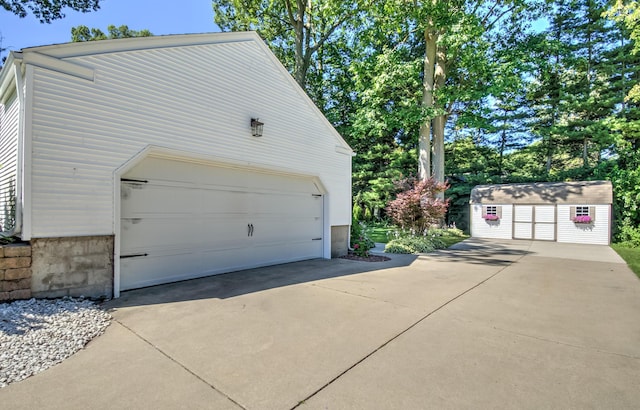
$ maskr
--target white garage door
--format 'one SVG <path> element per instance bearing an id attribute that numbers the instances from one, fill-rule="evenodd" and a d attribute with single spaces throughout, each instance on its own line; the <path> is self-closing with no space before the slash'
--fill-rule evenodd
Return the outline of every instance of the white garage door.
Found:
<path id="1" fill-rule="evenodd" d="M 513 235 L 514 239 L 524 239 L 547 240 L 553 241 L 557 238 L 555 237 L 556 227 L 556 207 L 553 205 L 514 205 L 514 222 Z"/>
<path id="2" fill-rule="evenodd" d="M 153 158 L 148 158 L 121 179 L 120 289 L 125 290 L 261 266 L 322 257 L 323 251 L 323 197 L 312 179 L 255 172 L 241 169 L 219 167 Z"/>

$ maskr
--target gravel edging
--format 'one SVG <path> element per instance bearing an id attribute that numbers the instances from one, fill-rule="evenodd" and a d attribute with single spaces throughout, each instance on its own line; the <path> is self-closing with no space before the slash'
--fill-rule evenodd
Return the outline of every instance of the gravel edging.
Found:
<path id="1" fill-rule="evenodd" d="M 82 348 L 95 337 L 103 333 L 110 322 L 112 316 L 88 299 L 66 297 L 61 299 L 49 300 L 39 300 L 35 299 L 14 301 L 10 303 L 0 303 L 0 388 L 34 375 L 66 359 Z"/>

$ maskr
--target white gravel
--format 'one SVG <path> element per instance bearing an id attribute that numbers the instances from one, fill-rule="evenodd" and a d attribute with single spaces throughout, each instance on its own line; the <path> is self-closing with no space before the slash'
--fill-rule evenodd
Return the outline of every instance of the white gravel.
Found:
<path id="1" fill-rule="evenodd" d="M 34 299 L 17 301 L 9 303 L 0 303 L 0 388 L 38 373 L 62 361 L 81 349 L 93 338 L 103 333 L 110 322 L 111 316 L 88 299 L 67 298 L 52 300 L 38 300 Z"/>

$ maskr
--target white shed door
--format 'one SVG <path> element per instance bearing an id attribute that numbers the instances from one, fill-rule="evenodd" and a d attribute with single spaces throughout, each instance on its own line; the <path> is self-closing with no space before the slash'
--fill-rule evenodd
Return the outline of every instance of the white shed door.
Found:
<path id="1" fill-rule="evenodd" d="M 162 159 L 148 158 L 126 175 L 121 181 L 120 290 L 126 290 L 261 266 L 322 257 L 323 251 L 323 197 L 312 179 L 254 172 L 246 170 L 211 166 Z"/>
<path id="2" fill-rule="evenodd" d="M 556 207 L 553 205 L 536 205 L 534 211 L 534 217 L 535 221 L 534 230 L 534 239 L 539 240 L 555 241 L 556 223 L 556 219 L 555 215 Z"/>
<path id="3" fill-rule="evenodd" d="M 514 239 L 533 239 L 533 206 L 529 205 L 514 205 L 514 221 L 513 219 L 514 230 L 513 235 Z"/>
<path id="4" fill-rule="evenodd" d="M 555 217 L 556 207 L 553 205 L 514 205 L 514 218 L 513 239 L 524 239 L 547 240 L 554 241 L 556 229 L 556 215 Z"/>

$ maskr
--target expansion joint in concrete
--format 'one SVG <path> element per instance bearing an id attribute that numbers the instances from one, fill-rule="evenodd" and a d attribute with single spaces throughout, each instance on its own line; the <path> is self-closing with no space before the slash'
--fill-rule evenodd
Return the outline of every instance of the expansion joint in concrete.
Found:
<path id="1" fill-rule="evenodd" d="M 521 256 L 504 266 L 493 274 L 466 290 L 460 293 L 433 310 L 423 316 L 403 330 L 383 343 L 334 377 L 318 389 L 298 402 L 291 410 L 297 409 L 297 408 L 335 382 L 343 376 L 394 341 L 414 328 L 442 309 L 484 284 L 504 271 L 510 266 L 523 258 L 528 252 L 524 252 Z"/>
<path id="2" fill-rule="evenodd" d="M 212 389 L 226 398 L 235 405 L 241 409 L 246 410 L 248 409 L 215 386 L 207 381 L 174 358 L 152 343 L 148 340 L 120 321 L 113 319 L 113 320 L 122 326 L 138 338 L 158 352 L 165 357 L 174 363 Z"/>

